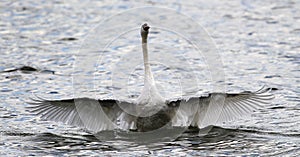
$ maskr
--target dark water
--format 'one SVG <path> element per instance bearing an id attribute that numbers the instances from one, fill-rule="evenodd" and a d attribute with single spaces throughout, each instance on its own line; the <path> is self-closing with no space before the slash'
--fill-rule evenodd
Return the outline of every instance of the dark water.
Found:
<path id="1" fill-rule="evenodd" d="M 265 155 L 296 156 L 300 154 L 300 101 L 299 97 L 300 89 L 300 5 L 299 1 L 254 1 L 246 0 L 221 2 L 217 1 L 178 1 L 174 2 L 152 1 L 139 2 L 117 1 L 31 1 L 0 1 L 0 52 L 1 56 L 0 65 L 0 135 L 0 155 L 5 156 L 54 155 L 52 156 L 75 155 L 95 156 L 100 155 L 126 156 L 139 155 L 181 156 L 186 155 L 204 156 L 211 155 L 226 155 L 233 156 L 238 155 L 261 156 Z M 101 80 L 92 90 L 73 89 L 72 80 L 73 66 L 78 50 L 90 31 L 102 20 L 116 13 L 135 7 L 146 6 L 168 7 L 190 16 L 207 30 L 215 42 L 223 61 L 227 88 L 228 92 L 238 92 L 246 90 L 254 91 L 265 85 L 277 90 L 272 91 L 276 98 L 262 110 L 257 111 L 250 118 L 238 120 L 214 127 L 205 137 L 198 137 L 196 132 L 186 132 L 174 141 L 142 145 L 126 141 L 100 141 L 92 135 L 82 129 L 65 125 L 61 123 L 43 121 L 25 111 L 26 103 L 33 94 L 51 99 L 73 98 L 74 91 L 79 92 L 86 96 L 91 95 L 99 97 L 112 97 L 111 89 L 135 97 L 140 93 L 142 79 L 142 66 L 136 66 L 135 70 L 123 71 L 132 75 L 128 82 L 130 89 L 125 89 L 120 85 L 110 86 L 110 67 L 104 68 L 100 66 L 96 77 Z M 209 92 L 204 63 L 192 53 L 185 52 L 188 48 L 188 44 L 174 39 L 174 35 L 153 30 L 152 40 L 158 40 L 161 45 L 152 45 L 158 49 L 166 45 L 176 45 L 172 50 L 176 49 L 174 55 L 185 54 L 186 58 L 199 69 L 196 73 L 199 78 L 204 80 L 198 89 L 191 81 L 187 81 L 188 89 L 184 90 L 182 94 L 187 96 L 199 92 Z M 183 63 L 177 62 L 170 67 L 159 64 L 153 66 L 153 70 L 164 96 L 173 97 L 180 95 L 177 88 L 172 88 L 177 83 L 175 73 L 180 72 L 189 79 L 189 69 Z M 124 53 L 137 49 L 130 47 L 140 40 L 139 38 L 120 45 L 111 45 L 114 49 L 103 54 L 103 64 L 123 65 L 118 60 Z M 122 82 L 122 75 L 115 81 Z M 160 56 L 154 51 L 152 57 Z M 162 35 L 167 39 L 159 40 Z M 124 19 L 124 23 L 130 19 Z M 170 38 L 175 40 L 166 40 Z"/>

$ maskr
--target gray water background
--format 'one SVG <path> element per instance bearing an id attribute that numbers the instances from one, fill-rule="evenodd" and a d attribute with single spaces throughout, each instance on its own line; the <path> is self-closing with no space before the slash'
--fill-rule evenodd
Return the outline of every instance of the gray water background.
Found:
<path id="1" fill-rule="evenodd" d="M 8 156 L 51 155 L 55 156 L 80 155 L 116 155 L 156 155 L 174 156 L 183 155 L 246 155 L 259 156 L 263 155 L 296 156 L 300 154 L 300 102 L 299 98 L 300 44 L 300 1 L 253 1 L 247 0 L 233 1 L 177 1 L 173 2 L 157 1 L 82 1 L 78 0 L 66 1 L 25 1 L 0 1 L 0 72 L 24 66 L 31 66 L 42 70 L 28 73 L 17 71 L 0 73 L 0 156 Z M 173 142 L 152 144 L 147 146 L 123 141 L 100 141 L 87 132 L 80 128 L 65 125 L 61 123 L 42 121 L 37 117 L 25 111 L 26 103 L 33 94 L 50 99 L 57 99 L 72 98 L 74 94 L 72 80 L 73 66 L 76 54 L 88 33 L 102 20 L 116 13 L 135 7 L 146 6 L 168 7 L 190 16 L 207 30 L 215 42 L 223 61 L 227 88 L 227 92 L 255 91 L 264 85 L 276 89 L 272 92 L 276 97 L 273 102 L 246 119 L 242 119 L 216 127 L 205 137 L 197 137 L 195 133 L 185 133 L 179 138 Z M 128 83 L 133 87 L 125 90 L 119 86 L 109 86 L 110 73 L 109 69 L 99 69 L 101 83 L 96 84 L 95 89 L 88 91 L 82 91 L 84 96 L 97 94 L 99 98 L 112 97 L 111 89 L 136 97 L 140 93 L 142 82 L 142 66 L 133 71 L 128 71 L 132 76 L 133 81 Z M 172 98 L 180 95 L 177 89 L 171 86 L 177 82 L 172 69 L 186 73 L 187 79 L 189 71 L 181 62 L 170 69 L 159 65 L 152 67 L 164 96 Z M 188 96 L 196 93 L 209 92 L 208 79 L 204 77 L 206 73 L 204 63 L 191 53 L 178 51 L 177 53 L 187 53 L 187 57 L 199 68 L 197 77 L 204 79 L 199 90 L 190 82 L 190 89 L 185 90 L 183 95 Z M 124 52 L 128 52 L 129 45 L 136 45 L 135 41 L 129 41 L 122 46 L 112 45 L 113 55 L 109 53 L 104 55 L 106 65 L 114 65 L 118 63 Z M 178 40 L 161 39 L 161 45 L 177 44 Z M 153 35 L 153 40 L 160 37 L 161 32 Z M 178 42 L 184 47 L 189 45 Z M 155 59 L 155 51 L 151 57 Z"/>

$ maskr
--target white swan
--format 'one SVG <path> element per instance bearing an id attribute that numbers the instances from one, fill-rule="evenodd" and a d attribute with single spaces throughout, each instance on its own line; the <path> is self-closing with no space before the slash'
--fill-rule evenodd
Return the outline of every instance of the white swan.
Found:
<path id="1" fill-rule="evenodd" d="M 98 100 L 87 98 L 79 98 L 63 100 L 47 100 L 39 98 L 33 99 L 28 110 L 41 116 L 44 119 L 64 122 L 68 124 L 87 128 L 89 131 L 98 132 L 104 130 L 120 129 L 129 130 L 131 129 L 143 132 L 157 129 L 167 124 L 175 126 L 193 126 L 201 128 L 217 123 L 229 121 L 240 117 L 246 115 L 268 103 L 273 97 L 267 90 L 263 88 L 255 92 L 244 92 L 236 94 L 216 93 L 212 93 L 208 96 L 204 97 L 196 97 L 185 100 L 168 101 L 163 98 L 157 90 L 148 59 L 147 39 L 150 27 L 144 23 L 141 28 L 142 45 L 144 60 L 145 75 L 144 80 L 144 87 L 142 93 L 135 102 L 130 102 L 115 100 Z"/>

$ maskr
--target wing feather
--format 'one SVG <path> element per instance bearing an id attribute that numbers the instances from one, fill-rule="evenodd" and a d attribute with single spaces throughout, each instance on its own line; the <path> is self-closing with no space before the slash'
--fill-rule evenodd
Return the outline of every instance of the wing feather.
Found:
<path id="1" fill-rule="evenodd" d="M 190 111 L 190 113 L 186 114 L 188 110 L 184 107 L 180 108 L 177 113 L 180 113 L 181 118 L 184 114 L 185 115 L 193 118 L 191 125 L 193 126 L 197 126 L 201 129 L 210 125 L 214 125 L 234 120 L 244 116 L 250 115 L 254 111 L 263 108 L 266 104 L 270 103 L 273 98 L 274 98 L 272 94 L 270 94 L 270 90 L 266 89 L 267 88 L 263 88 L 255 92 L 244 92 L 235 94 L 213 93 L 208 96 L 204 97 L 198 97 L 199 101 L 198 102 L 198 108 L 192 107 L 195 103 L 196 98 L 192 98 L 185 103 L 180 105 L 186 105 L 198 111 L 192 116 L 190 114 L 194 114 Z M 184 120 L 187 121 L 189 120 Z"/>
<path id="2" fill-rule="evenodd" d="M 30 112 L 40 116 L 42 119 L 63 122 L 70 125 L 76 125 L 74 126 L 84 127 L 91 131 L 96 132 L 118 128 L 117 124 L 117 120 L 121 120 L 126 122 L 123 122 L 122 126 L 129 126 L 132 122 L 130 118 L 126 118 L 127 114 L 119 107 L 118 103 L 125 103 L 129 106 L 135 104 L 124 102 L 120 102 L 113 100 L 96 100 L 88 98 L 69 99 L 63 100 L 48 100 L 36 97 L 35 99 L 31 98 L 31 102 L 29 102 L 30 106 L 26 108 L 30 111 Z M 130 129 L 128 128 L 120 128 L 123 129 Z M 119 116 L 122 115 L 122 117 Z"/>
<path id="3" fill-rule="evenodd" d="M 220 123 L 233 120 L 240 117 L 249 115 L 254 111 L 262 108 L 267 104 L 274 98 L 272 94 L 270 94 L 268 89 L 263 88 L 255 92 L 245 92 L 237 94 L 226 94 L 225 101 L 224 103 L 222 112 L 220 113 L 220 117 L 217 122 Z"/>

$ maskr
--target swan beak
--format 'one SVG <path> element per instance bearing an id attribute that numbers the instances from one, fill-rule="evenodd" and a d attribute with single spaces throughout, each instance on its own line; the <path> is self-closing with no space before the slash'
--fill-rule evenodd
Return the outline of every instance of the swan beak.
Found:
<path id="1" fill-rule="evenodd" d="M 143 30 L 147 32 L 150 28 L 147 24 L 148 23 L 146 23 L 142 25 Z"/>

